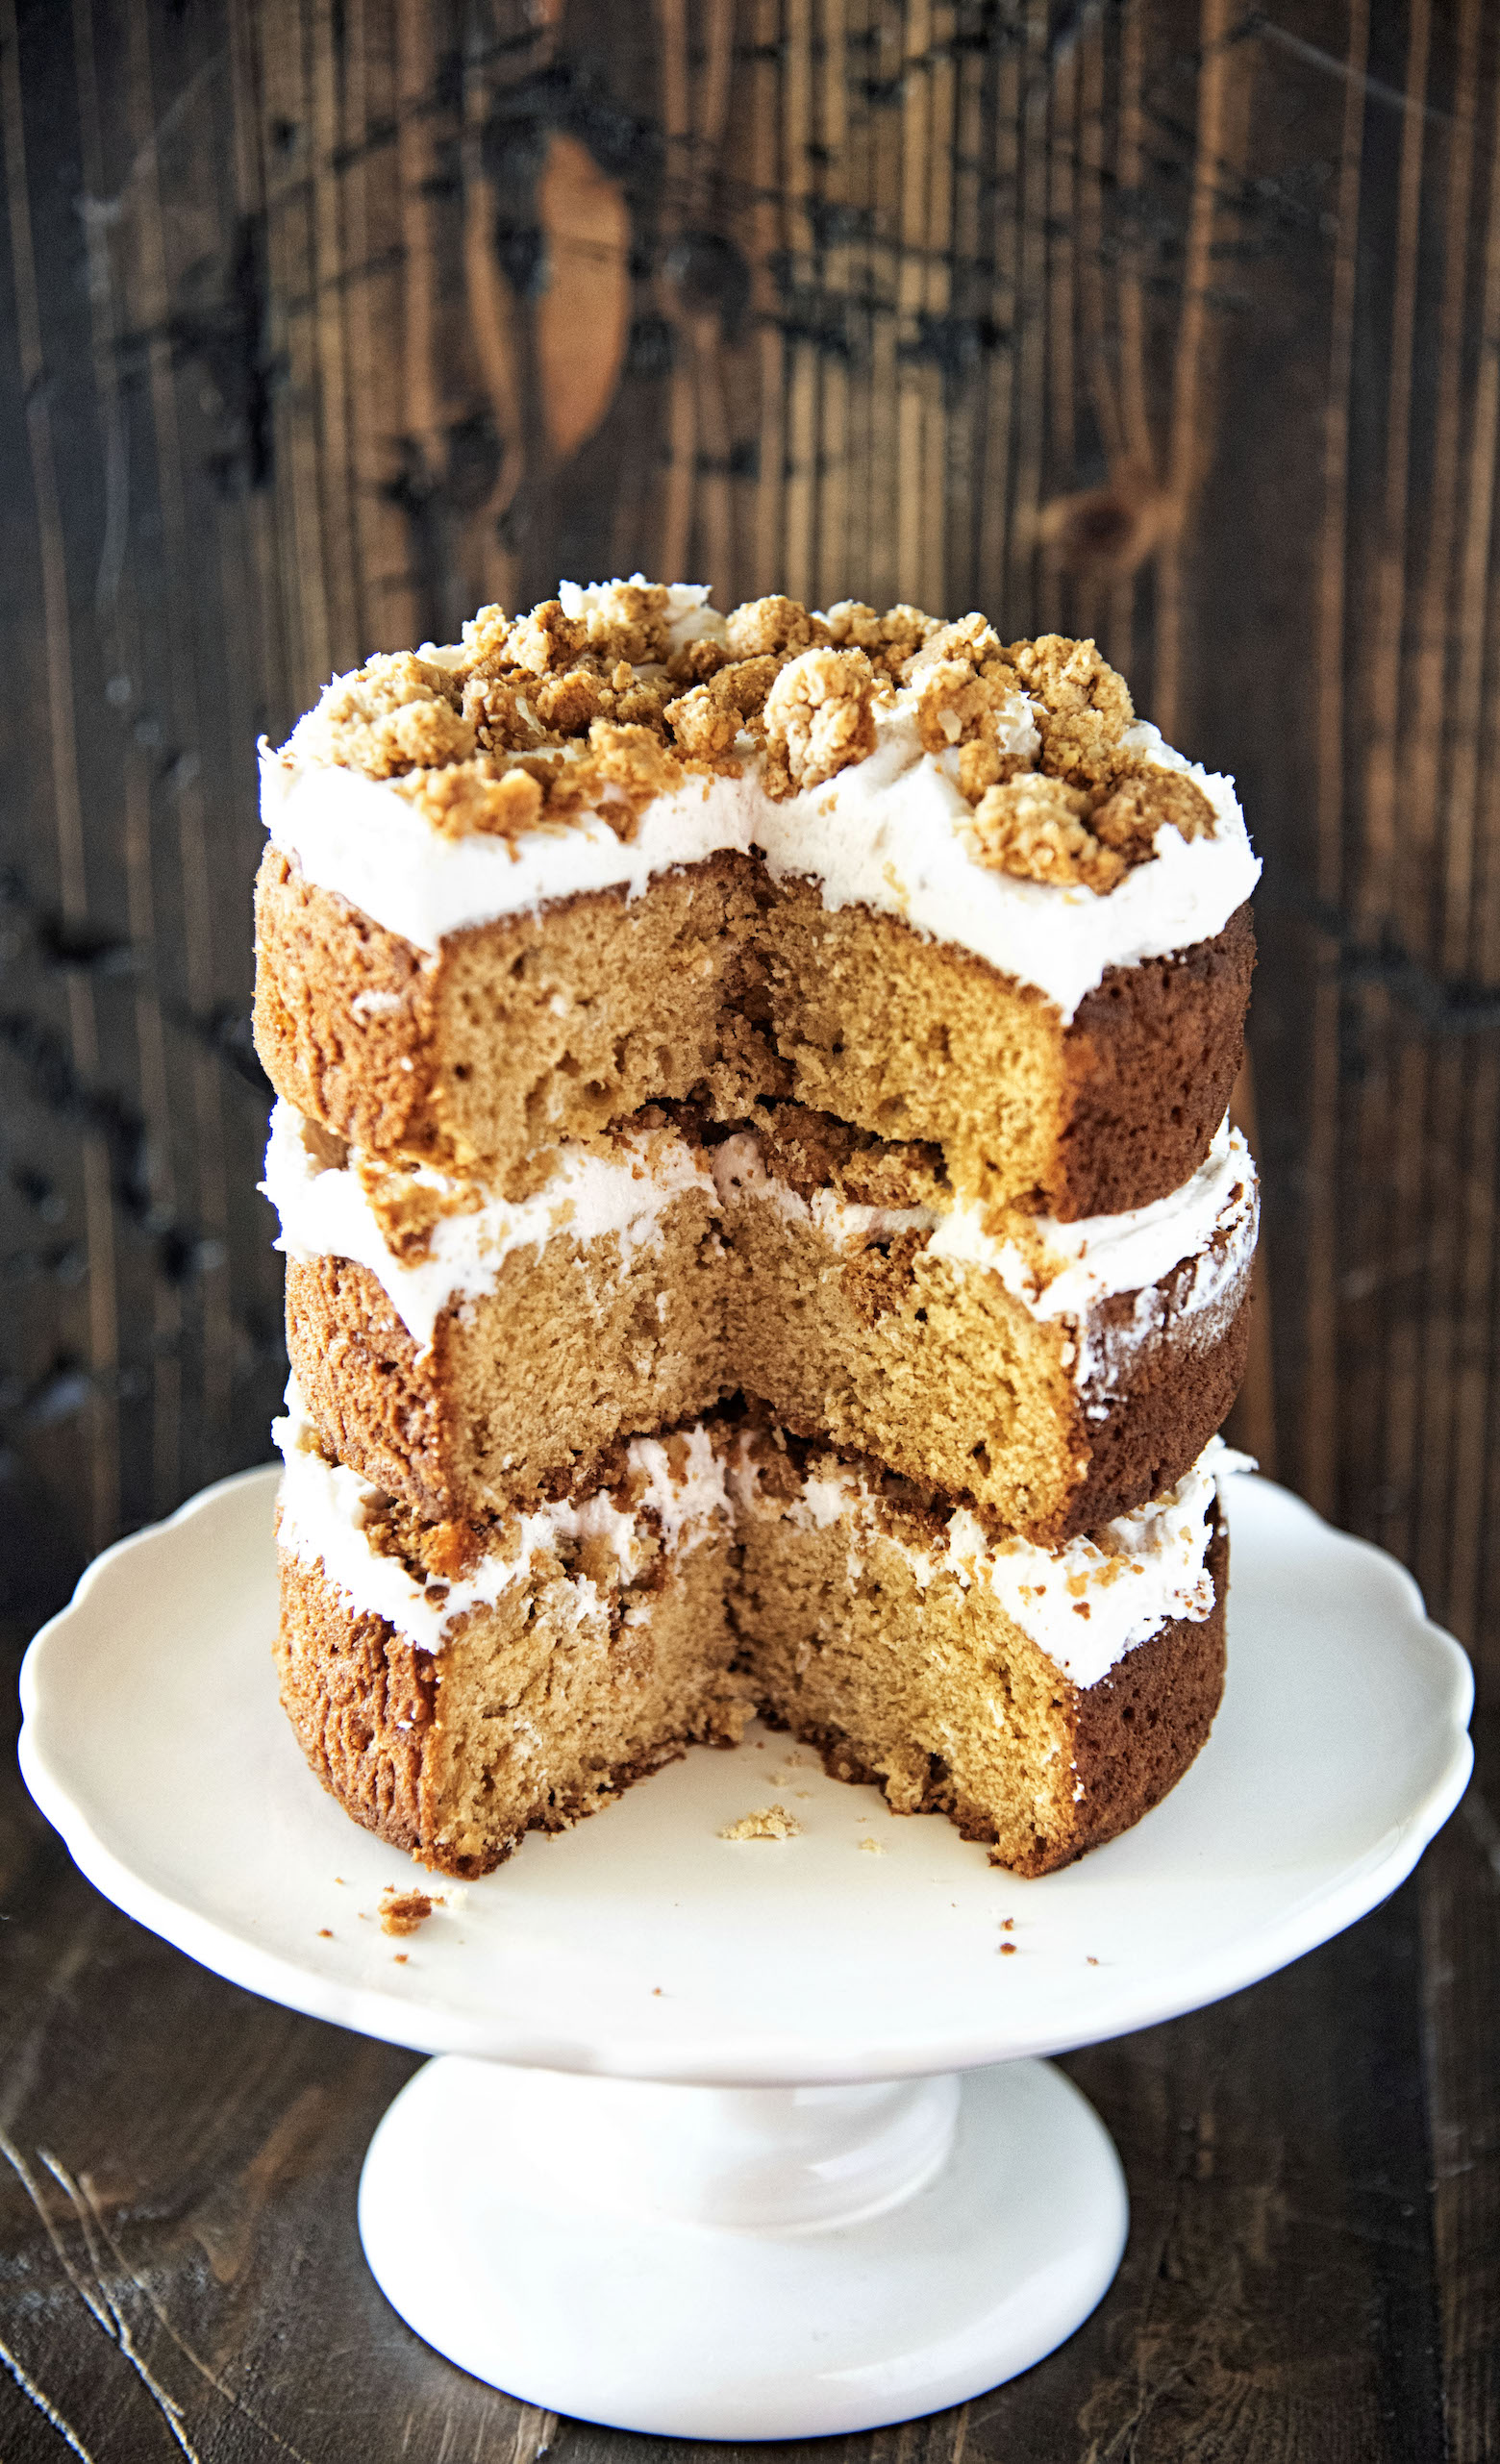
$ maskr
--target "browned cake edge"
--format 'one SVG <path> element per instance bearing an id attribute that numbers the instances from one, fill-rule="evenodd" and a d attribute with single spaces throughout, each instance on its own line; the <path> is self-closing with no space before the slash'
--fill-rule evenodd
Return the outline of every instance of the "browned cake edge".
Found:
<path id="1" fill-rule="evenodd" d="M 1254 1295 L 1248 1289 L 1235 1315 L 1218 1338 L 1206 1346 L 1171 1340 L 1169 1325 L 1162 1341 L 1138 1353 L 1129 1381 L 1105 1421 L 1089 1421 L 1081 1395 L 1073 1425 L 1077 1457 L 1088 1456 L 1088 1470 L 1062 1514 L 1048 1526 L 1023 1535 L 1050 1547 L 1093 1531 L 1175 1487 L 1226 1420 L 1243 1381 L 1248 1355 Z M 1129 1293 L 1112 1305 L 1124 1311 L 1137 1296 Z"/>
<path id="2" fill-rule="evenodd" d="M 434 959 L 363 915 L 339 894 L 309 884 L 282 851 L 268 847 L 257 881 L 256 1049 L 280 1095 L 362 1148 L 448 1157 L 437 1028 L 443 969 L 482 948 L 487 971 L 516 977 L 554 915 L 585 906 L 626 908 L 623 887 L 588 892 L 451 935 Z M 1128 1210 L 1170 1193 L 1201 1164 L 1223 1115 L 1239 1064 L 1255 944 L 1248 904 L 1213 937 L 1163 958 L 1110 969 L 1059 1036 L 1059 1134 L 1056 1167 L 1034 1191 L 1035 1203 L 1064 1220 Z M 726 1036 L 720 1061 L 740 1098 L 786 1092 L 768 1054 L 758 1057 L 763 1020 Z M 925 941 L 900 919 L 858 911 L 877 924 L 899 966 L 903 943 L 964 970 L 980 969 L 1012 998 L 1043 999 L 973 954 Z M 744 857 L 722 853 L 690 869 L 695 878 L 741 894 L 761 869 Z M 634 1087 L 620 1109 L 692 1091 L 675 1084 Z M 375 1008 L 356 1013 L 353 1003 L 367 993 L 379 996 Z"/>
<path id="3" fill-rule="evenodd" d="M 422 1514 L 469 1520 L 488 1511 L 487 1502 L 466 1492 L 457 1466 L 461 1399 L 455 1395 L 447 1357 L 451 1311 L 440 1313 L 428 1350 L 419 1348 L 371 1270 L 345 1258 L 327 1257 L 309 1262 L 288 1260 L 287 1342 L 305 1408 L 338 1459 Z M 1244 1373 L 1252 1305 L 1248 1295 L 1223 1332 L 1208 1345 L 1173 1337 L 1170 1311 L 1160 1342 L 1140 1348 L 1105 1421 L 1089 1420 L 1080 1393 L 1065 1442 L 1085 1470 L 1057 1511 L 1015 1526 L 1026 1538 L 1050 1549 L 1124 1514 L 1177 1484 L 1225 1420 Z M 515 1488 L 513 1502 L 525 1506 L 561 1485 L 585 1487 L 614 1439 L 646 1432 L 620 1423 L 593 1452 L 584 1447 L 559 1457 L 555 1479 Z M 691 1419 L 738 1383 L 732 1378 L 722 1386 L 685 1389 L 664 1399 L 668 1419 Z M 797 1437 L 847 1446 L 849 1439 L 786 1409 L 782 1398 L 759 1397 Z M 914 1457 L 892 1466 L 919 1482 L 934 1476 Z M 951 1488 L 952 1502 L 993 1514 L 972 1492 Z M 1137 1297 L 1133 1292 L 1107 1306 L 1128 1322 Z M 855 1448 L 878 1457 L 872 1438 Z"/>
<path id="4" fill-rule="evenodd" d="M 1238 908 L 1217 935 L 1176 953 L 1108 970 L 1100 984 L 1085 997 L 1065 1033 L 1063 1058 L 1066 1087 L 1058 1181 L 1045 1193 L 1049 1209 L 1062 1221 L 1129 1210 L 1178 1188 L 1201 1163 L 1224 1116 L 1243 1055 L 1244 1023 L 1255 959 L 1254 919 L 1248 903 Z"/>
<path id="5" fill-rule="evenodd" d="M 274 1648 L 283 1705 L 308 1762 L 322 1783 L 356 1822 L 397 1847 L 416 1854 L 434 1828 L 429 1758 L 437 1687 L 433 1654 L 397 1634 L 388 1621 L 373 1612 L 356 1611 L 323 1574 L 280 1550 L 280 1623 Z"/>
<path id="6" fill-rule="evenodd" d="M 1063 1829 L 1049 1838 L 1038 1835 L 1034 1853 L 1009 1862 L 1009 1869 L 1029 1879 L 1059 1870 L 1135 1825 L 1173 1789 L 1205 1745 L 1221 1701 L 1225 1675 L 1229 1546 L 1222 1517 L 1216 1506 L 1207 1563 L 1214 1587 L 1214 1606 L 1205 1620 L 1174 1619 L 1131 1651 L 1096 1684 L 1084 1690 L 1058 1677 L 1074 1722 L 1073 1769 L 1083 1794 L 1071 1804 Z M 930 1756 L 929 1776 L 919 1803 L 904 1810 L 944 1813 L 964 1837 L 992 1846 L 997 1836 L 992 1819 L 955 1791 L 945 1765 Z M 881 1775 L 864 1764 L 847 1738 L 836 1729 L 790 1723 L 791 1733 L 817 1750 L 831 1778 L 885 1789 Z"/>
<path id="7" fill-rule="evenodd" d="M 455 1854 L 437 1839 L 439 1816 L 432 1764 L 438 1680 L 434 1655 L 403 1637 L 378 1613 L 357 1610 L 321 1571 L 280 1550 L 281 1616 L 274 1650 L 283 1705 L 309 1764 L 325 1788 L 356 1823 L 438 1872 L 467 1879 L 493 1870 L 516 1851 L 527 1829 L 560 1831 L 611 1802 L 629 1785 L 685 1755 L 688 1740 L 665 1740 L 651 1752 L 593 1775 L 587 1796 L 548 1803 L 512 1836 L 495 1841 L 483 1855 Z"/>

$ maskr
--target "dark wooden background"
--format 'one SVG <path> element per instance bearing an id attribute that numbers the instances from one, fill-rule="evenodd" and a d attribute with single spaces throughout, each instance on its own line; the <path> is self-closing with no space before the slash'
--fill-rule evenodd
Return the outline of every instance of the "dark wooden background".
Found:
<path id="1" fill-rule="evenodd" d="M 268 1099 L 247 1038 L 257 732 L 281 733 L 332 669 L 578 578 L 631 570 L 707 578 L 724 601 L 768 588 L 988 610 L 1003 632 L 1093 632 L 1170 736 L 1237 776 L 1265 864 L 1249 1112 L 1266 1179 L 1265 1289 L 1241 1432 L 1282 1479 L 1406 1559 L 1479 1663 L 1484 1744 L 1500 1702 L 1500 1379 L 1496 1363 L 1500 1096 L 1500 10 L 1468 0 L 0 0 L 0 1580 L 14 1650 L 97 1546 L 264 1453 L 284 1368 L 269 1213 L 253 1193 Z M 1475 2459 L 1500 2454 L 1500 1829 L 1477 1788 L 1412 1884 L 1348 1938 L 1239 2002 L 1074 2061 L 1125 2152 L 1137 2223 L 1121 2283 L 1065 2354 L 967 2411 L 852 2445 L 862 2464 L 1188 2459 Z M 89 1894 L 11 1782 L 0 1821 L 0 2458 L 492 2458 L 621 2464 L 636 2443 L 515 2408 L 428 2355 L 388 2314 L 357 2260 L 352 2198 L 362 2141 L 410 2060 L 261 2005 L 189 1967 Z"/>

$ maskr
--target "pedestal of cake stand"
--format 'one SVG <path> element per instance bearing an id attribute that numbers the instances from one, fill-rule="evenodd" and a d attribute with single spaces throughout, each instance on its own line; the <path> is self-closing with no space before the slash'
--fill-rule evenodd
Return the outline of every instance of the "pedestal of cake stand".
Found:
<path id="1" fill-rule="evenodd" d="M 599 2081 L 447 2057 L 426 2065 L 378 2127 L 362 2177 L 360 2225 L 366 2257 L 387 2297 L 417 2333 L 471 2373 L 546 2409 L 647 2433 L 733 2441 L 800 2438 L 866 2429 L 956 2403 L 1034 2365 L 1068 2337 L 1102 2299 L 1124 2252 L 1128 2211 L 1123 2175 L 1108 2134 L 1081 2094 L 1047 2063 L 1027 2059 L 956 2076 L 843 2087 L 717 2089 Z"/>
<path id="2" fill-rule="evenodd" d="M 865 2429 L 961 2400 L 1038 2360 L 1089 2313 L 1116 2267 L 1127 2221 L 1119 2166 L 1097 2118 L 1043 2056 L 1168 2018 L 1247 1985 L 1352 1923 L 1403 1880 L 1466 1781 L 1469 1670 L 1399 1567 L 1260 1480 L 1233 1482 L 1229 1686 L 1209 1744 L 1176 1791 L 1130 1833 L 1046 1880 L 1020 1883 L 937 1816 L 891 1821 L 874 1791 L 838 1785 L 784 1737 L 757 1736 L 733 1755 L 698 1750 L 574 1831 L 524 1849 L 480 1884 L 441 1885 L 433 1915 L 398 1946 L 379 1926 L 382 1893 L 412 1887 L 411 1861 L 355 1828 L 311 1780 L 277 1703 L 270 1658 L 276 1594 L 270 1471 L 225 1483 L 102 1557 L 26 1658 L 21 1762 L 30 1787 L 88 1878 L 130 1914 L 229 1979 L 305 2012 L 433 2054 L 380 2125 L 366 2162 L 360 2214 L 370 2263 L 396 2308 L 440 2352 L 526 2400 L 639 2430 L 744 2440 Z M 721 1836 L 769 1799 L 796 1813 L 800 1835 L 767 1843 Z"/>

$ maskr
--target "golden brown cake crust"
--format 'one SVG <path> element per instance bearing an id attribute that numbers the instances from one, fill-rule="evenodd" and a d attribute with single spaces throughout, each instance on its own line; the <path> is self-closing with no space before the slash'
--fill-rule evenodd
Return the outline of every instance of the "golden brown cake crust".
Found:
<path id="1" fill-rule="evenodd" d="M 1254 924 L 1248 903 L 1237 910 L 1218 935 L 1171 956 L 1108 971 L 1101 983 L 1082 1001 L 1064 1038 L 1065 1123 L 1060 1142 L 1060 1179 L 1048 1194 L 1049 1209 L 1063 1220 L 1124 1211 L 1148 1202 L 1138 1192 L 1164 1193 L 1181 1185 L 1201 1162 L 1227 1108 L 1242 1058 L 1244 1020 L 1255 958 Z"/>
<path id="2" fill-rule="evenodd" d="M 406 1152 L 462 1171 L 488 1157 L 507 1187 L 532 1149 L 560 1137 L 590 1134 L 650 1102 L 698 1096 L 721 1120 L 746 1113 L 758 1099 L 789 1096 L 888 1138 L 942 1144 L 958 1194 L 1048 1210 L 1063 1221 L 1137 1207 L 1171 1193 L 1204 1161 L 1238 1066 L 1255 940 L 1247 906 L 1214 937 L 1170 957 L 1110 970 L 1065 1029 L 1052 1004 L 974 956 L 862 907 L 829 910 L 808 882 L 774 886 L 753 859 L 729 853 L 657 878 L 639 900 L 609 888 L 452 934 L 432 958 L 312 884 L 272 846 L 258 877 L 257 1050 L 277 1090 L 300 1110 L 371 1152 Z"/>
<path id="3" fill-rule="evenodd" d="M 665 1734 L 607 1767 L 590 1769 L 586 1786 L 530 1803 L 513 1829 L 491 1832 L 478 1849 L 460 1854 L 444 1840 L 444 1765 L 441 1695 L 443 1655 L 435 1655 L 400 1636 L 384 1617 L 357 1609 L 321 1570 L 283 1549 L 280 1553 L 281 1615 L 275 1650 L 283 1704 L 312 1771 L 353 1820 L 433 1870 L 467 1879 L 493 1870 L 513 1852 L 528 1829 L 562 1830 L 607 1804 L 638 1780 L 681 1757 L 688 1741 L 732 1744 L 738 1731 L 714 1700 L 696 1705 L 683 1735 Z M 690 1572 L 687 1607 L 689 1626 L 700 1622 Z"/>
<path id="4" fill-rule="evenodd" d="M 1062 1831 L 1038 1839 L 1032 1853 L 1005 1859 L 1008 1869 L 1031 1879 L 1061 1869 L 1137 1824 L 1175 1787 L 1206 1743 L 1221 1701 L 1225 1672 L 1229 1550 L 1227 1534 L 1218 1510 L 1206 1562 L 1216 1593 L 1212 1610 L 1204 1621 L 1173 1620 L 1130 1652 L 1094 1686 L 1080 1690 L 1059 1676 L 1059 1689 L 1072 1711 L 1074 1726 L 1073 1770 L 1081 1792 Z M 989 1844 L 997 1838 L 993 1820 L 954 1791 L 949 1773 L 932 1756 L 920 1800 L 902 1810 L 943 1813 L 966 1838 Z M 773 1726 L 784 1726 L 818 1751 L 831 1777 L 884 1788 L 885 1783 L 838 1730 L 762 1714 Z"/>
<path id="5" fill-rule="evenodd" d="M 277 1090 L 304 1113 L 374 1152 L 422 1151 L 433 1142 L 431 1068 L 422 1059 L 432 1045 L 434 972 L 414 946 L 374 923 L 346 901 L 309 883 L 281 851 L 270 845 L 262 858 L 256 884 L 257 961 L 254 1023 L 256 1048 Z"/>
<path id="6" fill-rule="evenodd" d="M 398 1848 L 415 1852 L 434 1829 L 430 1755 L 437 1686 L 433 1655 L 396 1633 L 385 1619 L 358 1610 L 320 1573 L 281 1552 L 281 1616 L 275 1650 L 283 1704 L 312 1769 L 354 1820 Z"/>

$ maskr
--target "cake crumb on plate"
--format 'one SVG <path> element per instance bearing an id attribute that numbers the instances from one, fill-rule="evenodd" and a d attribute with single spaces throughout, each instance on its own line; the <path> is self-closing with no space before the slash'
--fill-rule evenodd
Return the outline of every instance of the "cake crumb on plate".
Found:
<path id="1" fill-rule="evenodd" d="M 380 1916 L 382 1929 L 388 1934 L 401 1935 L 412 1932 L 433 1913 L 433 1902 L 428 1896 L 419 1892 L 398 1893 L 388 1886 L 382 1898 Z"/>
<path id="2" fill-rule="evenodd" d="M 800 1834 L 802 1827 L 798 1820 L 788 1812 L 782 1804 L 775 1803 L 763 1808 L 748 1813 L 737 1822 L 719 1830 L 718 1837 L 727 1841 L 784 1840 Z"/>

